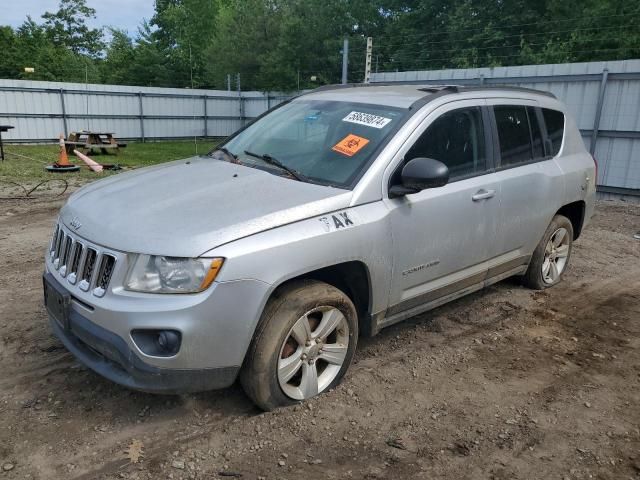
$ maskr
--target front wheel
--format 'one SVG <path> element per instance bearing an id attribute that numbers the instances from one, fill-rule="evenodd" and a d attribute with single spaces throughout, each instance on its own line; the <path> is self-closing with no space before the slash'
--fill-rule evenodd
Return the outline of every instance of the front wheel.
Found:
<path id="1" fill-rule="evenodd" d="M 553 219 L 543 237 L 533 253 L 528 269 L 523 278 L 525 285 L 534 289 L 541 290 L 559 283 L 568 265 L 571 256 L 574 234 L 572 224 L 569 219 L 561 215 L 556 215 Z"/>
<path id="2" fill-rule="evenodd" d="M 348 368 L 354 355 L 358 336 L 358 326 L 356 310 L 349 297 L 340 290 L 328 284 L 317 281 L 296 282 L 279 289 L 269 301 L 259 323 L 240 375 L 240 381 L 246 393 L 261 409 L 268 410 L 296 403 L 313 397 L 336 386 L 340 381 Z"/>

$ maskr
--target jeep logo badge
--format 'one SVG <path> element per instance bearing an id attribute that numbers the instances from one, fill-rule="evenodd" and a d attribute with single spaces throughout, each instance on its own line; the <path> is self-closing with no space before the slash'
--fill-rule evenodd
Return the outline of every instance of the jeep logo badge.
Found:
<path id="1" fill-rule="evenodd" d="M 74 228 L 76 230 L 78 230 L 82 225 L 78 217 L 75 217 L 71 220 L 70 225 L 70 226 Z"/>

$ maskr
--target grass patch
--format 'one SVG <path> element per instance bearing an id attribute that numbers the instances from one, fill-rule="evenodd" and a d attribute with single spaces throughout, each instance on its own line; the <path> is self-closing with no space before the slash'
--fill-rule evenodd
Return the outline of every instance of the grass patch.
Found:
<path id="1" fill-rule="evenodd" d="M 29 186 L 44 180 L 53 179 L 64 179 L 72 186 L 77 186 L 103 177 L 132 169 L 189 157 L 197 154 L 204 154 L 219 142 L 214 140 L 199 140 L 197 144 L 197 151 L 193 140 L 185 141 L 131 143 L 125 148 L 119 149 L 119 154 L 87 154 L 98 163 L 109 164 L 118 164 L 124 169 L 117 171 L 105 171 L 99 174 L 92 171 L 79 159 L 73 154 L 69 157 L 70 162 L 81 166 L 81 170 L 77 172 L 60 174 L 47 172 L 44 167 L 57 161 L 59 152 L 59 145 L 5 145 L 5 161 L 0 163 L 0 180 L 11 182 L 15 182 Z"/>

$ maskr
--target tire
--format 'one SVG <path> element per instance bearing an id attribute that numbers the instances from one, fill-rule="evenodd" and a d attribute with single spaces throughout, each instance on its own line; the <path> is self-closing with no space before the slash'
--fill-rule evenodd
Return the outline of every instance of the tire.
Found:
<path id="1" fill-rule="evenodd" d="M 560 282 L 567 269 L 571 255 L 574 235 L 572 224 L 569 219 L 561 215 L 555 215 L 540 242 L 534 251 L 528 268 L 523 278 L 523 284 L 531 289 L 542 290 L 551 287 Z"/>
<path id="2" fill-rule="evenodd" d="M 338 385 L 350 365 L 355 353 L 358 336 L 358 320 L 356 310 L 351 300 L 340 290 L 323 282 L 311 280 L 293 282 L 277 290 L 267 304 L 259 322 L 240 373 L 240 382 L 245 392 L 259 408 L 269 411 L 279 407 L 295 404 L 331 389 Z M 314 373 L 316 385 L 314 389 Z"/>

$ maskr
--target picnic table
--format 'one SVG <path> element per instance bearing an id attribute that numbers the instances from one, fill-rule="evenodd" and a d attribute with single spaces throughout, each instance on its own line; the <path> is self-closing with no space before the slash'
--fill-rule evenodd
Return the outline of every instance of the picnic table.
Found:
<path id="1" fill-rule="evenodd" d="M 14 126 L 6 125 L 0 125 L 0 158 L 3 162 L 5 159 L 2 137 L 2 132 L 6 132 L 9 130 L 14 128 Z"/>
<path id="2" fill-rule="evenodd" d="M 116 154 L 120 148 L 126 147 L 126 143 L 119 143 L 112 132 L 107 132 L 79 131 L 70 133 L 65 143 L 67 154 L 72 154 L 74 149 L 85 149 L 89 152 L 95 149 L 99 149 L 103 154 L 107 154 L 109 150 L 113 150 Z"/>

